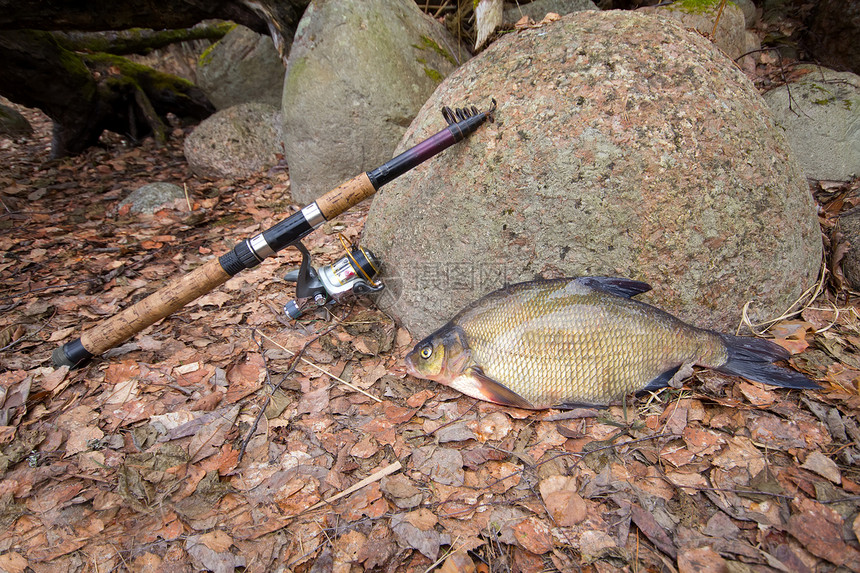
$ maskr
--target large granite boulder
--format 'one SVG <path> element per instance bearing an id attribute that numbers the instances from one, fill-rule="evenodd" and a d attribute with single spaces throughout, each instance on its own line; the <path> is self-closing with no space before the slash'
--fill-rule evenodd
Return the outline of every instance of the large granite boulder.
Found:
<path id="1" fill-rule="evenodd" d="M 264 171 L 278 164 L 281 151 L 281 124 L 279 108 L 263 103 L 245 103 L 219 111 L 200 123 L 184 141 L 184 154 L 193 172 L 198 176 L 212 179 L 244 177 Z"/>
<path id="2" fill-rule="evenodd" d="M 806 74 L 796 81 L 769 91 L 764 96 L 774 115 L 779 126 L 785 129 L 789 141 L 801 166 L 808 177 L 819 180 L 846 180 L 860 174 L 860 76 L 849 72 L 838 72 L 817 66 L 805 66 Z"/>
<path id="3" fill-rule="evenodd" d="M 672 22 L 644 14 L 624 12 L 580 12 L 540 28 L 507 35 L 450 75 L 421 110 L 397 150 L 408 148 L 445 126 L 437 111 L 442 103 L 487 105 L 491 96 L 498 99 L 497 121 L 381 189 L 373 199 L 362 242 L 382 259 L 390 291 L 379 302 L 417 337 L 449 320 L 461 307 L 503 284 L 542 276 L 613 275 L 647 281 L 655 290 L 644 298 L 699 325 L 733 331 L 748 301 L 753 320 L 779 315 L 817 278 L 822 248 L 816 212 L 804 178 L 783 135 L 751 82 L 707 40 Z"/>
<path id="4" fill-rule="evenodd" d="M 240 25 L 235 27 L 197 59 L 197 83 L 217 109 L 223 109 L 243 103 L 260 102 L 280 107 L 285 73 L 285 67 L 271 38 Z"/>
<path id="5" fill-rule="evenodd" d="M 310 4 L 298 26 L 289 59 L 283 97 L 284 145 L 290 172 L 292 194 L 299 203 L 307 203 L 360 172 L 375 168 L 392 157 L 392 152 L 416 113 L 442 80 L 467 54 L 440 24 L 420 11 L 413 0 L 362 0 L 316 1 Z"/>

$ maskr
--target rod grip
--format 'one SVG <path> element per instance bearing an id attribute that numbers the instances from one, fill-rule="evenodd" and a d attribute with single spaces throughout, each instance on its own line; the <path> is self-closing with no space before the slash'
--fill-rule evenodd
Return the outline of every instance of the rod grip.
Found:
<path id="1" fill-rule="evenodd" d="M 316 203 L 321 213 L 326 220 L 330 220 L 340 214 L 374 194 L 377 190 L 372 183 L 366 172 L 360 174 L 338 186 L 317 199 Z"/>
<path id="2" fill-rule="evenodd" d="M 84 332 L 79 340 L 68 343 L 54 352 L 53 359 L 55 364 L 60 365 L 79 366 L 83 359 L 99 355 L 117 345 L 161 319 L 171 314 L 190 302 L 226 282 L 230 277 L 216 257 L 189 273 L 182 276 L 140 301 Z"/>

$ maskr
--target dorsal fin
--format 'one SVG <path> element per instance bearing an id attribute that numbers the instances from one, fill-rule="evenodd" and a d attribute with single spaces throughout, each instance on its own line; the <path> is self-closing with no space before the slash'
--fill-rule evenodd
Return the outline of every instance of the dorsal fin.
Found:
<path id="1" fill-rule="evenodd" d="M 647 283 L 624 278 L 608 277 L 578 277 L 576 281 L 585 286 L 600 290 L 619 296 L 626 298 L 630 298 L 637 295 L 651 290 L 652 287 Z"/>

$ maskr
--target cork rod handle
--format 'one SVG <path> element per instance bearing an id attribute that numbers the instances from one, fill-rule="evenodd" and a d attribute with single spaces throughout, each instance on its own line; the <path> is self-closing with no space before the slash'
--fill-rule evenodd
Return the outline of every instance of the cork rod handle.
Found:
<path id="1" fill-rule="evenodd" d="M 176 311 L 189 302 L 210 291 L 227 281 L 230 277 L 223 269 L 216 258 L 187 274 L 182 276 L 135 304 L 83 333 L 81 343 L 92 355 L 98 355 L 124 341 L 152 324 Z"/>

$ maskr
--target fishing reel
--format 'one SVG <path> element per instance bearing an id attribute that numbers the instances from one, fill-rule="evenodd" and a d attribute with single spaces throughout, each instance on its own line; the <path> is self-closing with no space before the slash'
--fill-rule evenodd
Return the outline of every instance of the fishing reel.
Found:
<path id="1" fill-rule="evenodd" d="M 302 253 L 301 267 L 286 274 L 285 280 L 296 283 L 296 298 L 284 304 L 284 312 L 292 319 L 298 319 L 311 306 L 321 307 L 331 302 L 338 302 L 345 296 L 350 294 L 359 295 L 376 293 L 384 289 L 384 284 L 374 280 L 381 270 L 381 263 L 371 252 L 353 244 L 339 233 L 340 241 L 345 251 L 345 255 L 330 265 L 315 269 L 310 265 L 310 254 L 304 245 L 299 241 L 293 244 Z"/>

